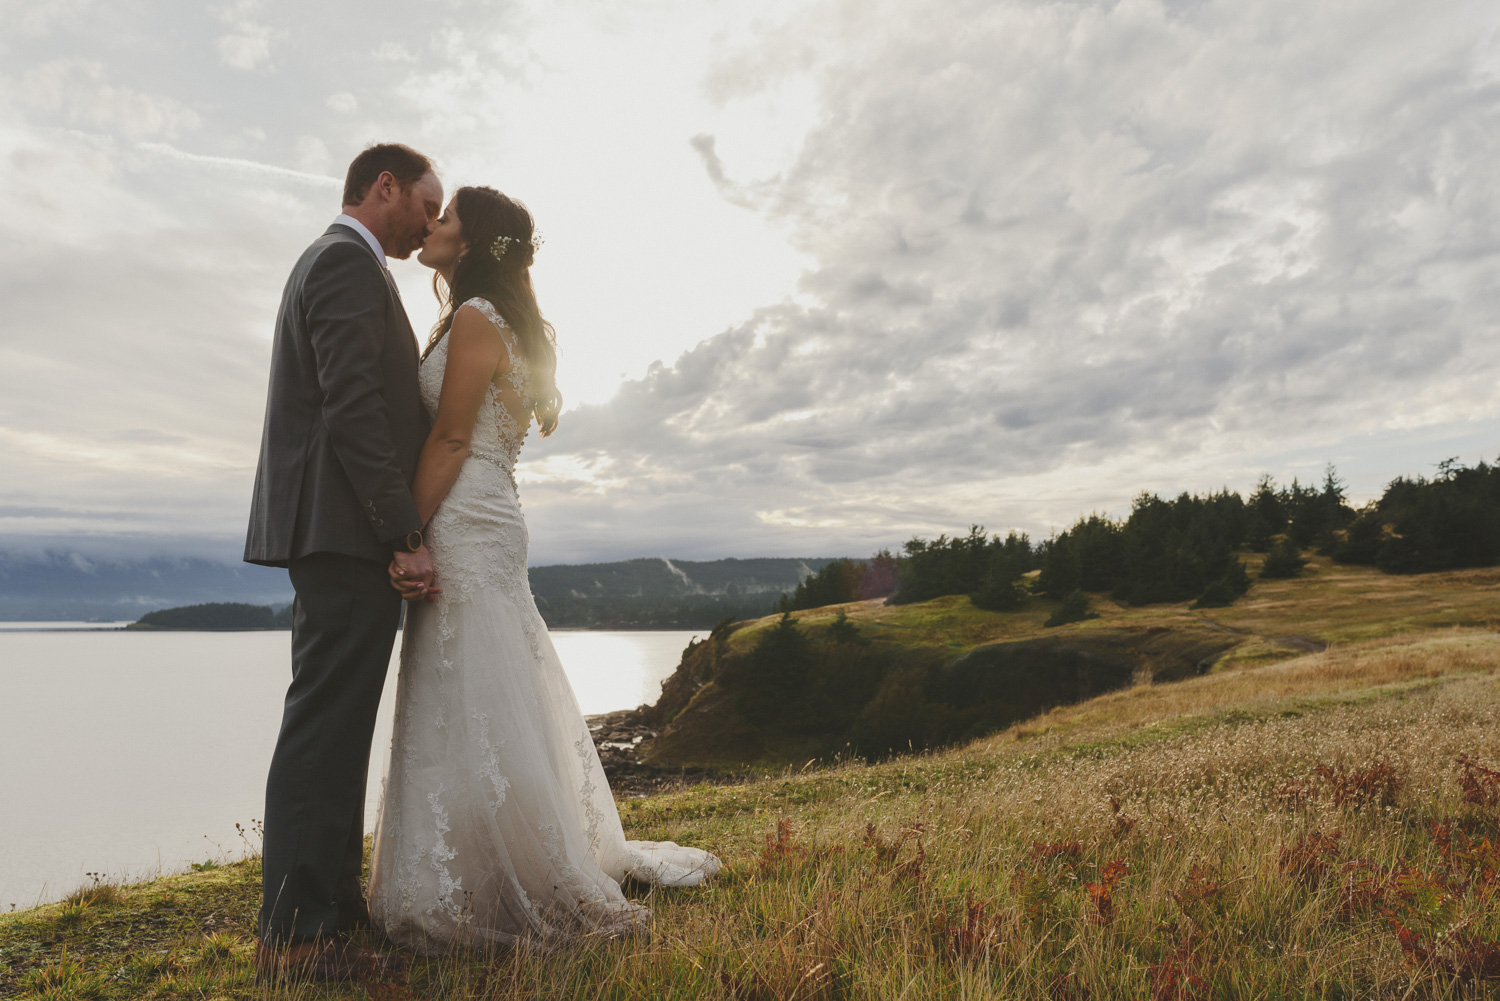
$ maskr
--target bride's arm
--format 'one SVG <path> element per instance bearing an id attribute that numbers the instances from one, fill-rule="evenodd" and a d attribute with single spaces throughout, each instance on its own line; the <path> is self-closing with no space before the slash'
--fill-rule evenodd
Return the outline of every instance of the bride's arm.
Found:
<path id="1" fill-rule="evenodd" d="M 419 515 L 425 525 L 456 481 L 467 454 L 477 414 L 492 381 L 503 365 L 508 366 L 509 357 L 499 331 L 475 309 L 465 306 L 457 311 L 447 337 L 447 356 L 438 409 L 433 425 L 421 453 L 412 493 Z"/>

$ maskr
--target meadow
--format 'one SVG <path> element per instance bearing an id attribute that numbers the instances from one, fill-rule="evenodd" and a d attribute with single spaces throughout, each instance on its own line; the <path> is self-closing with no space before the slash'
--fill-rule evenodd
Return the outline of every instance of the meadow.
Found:
<path id="1" fill-rule="evenodd" d="M 418 959 L 403 979 L 339 986 L 255 984 L 253 922 L 260 881 L 255 859 L 123 887 L 102 878 L 61 902 L 0 918 L 0 993 L 39 998 L 420 998 L 1049 999 L 1480 998 L 1500 985 L 1500 639 L 1500 574 L 1469 571 L 1402 578 L 1316 564 L 1307 578 L 1260 584 L 1237 606 L 1201 613 L 1246 639 L 1207 674 L 1179 682 L 1141 684 L 1051 711 L 964 746 L 872 763 L 852 760 L 810 765 L 736 785 L 699 785 L 619 803 L 628 836 L 710 846 L 727 870 L 706 889 L 633 892 L 656 912 L 650 941 L 595 941 L 555 954 L 521 950 Z M 1116 617 L 1197 616 L 1183 605 L 1145 610 L 1105 607 L 1099 629 Z M 873 630 L 892 610 L 870 606 L 863 626 Z M 966 617 L 949 602 L 914 614 Z"/>

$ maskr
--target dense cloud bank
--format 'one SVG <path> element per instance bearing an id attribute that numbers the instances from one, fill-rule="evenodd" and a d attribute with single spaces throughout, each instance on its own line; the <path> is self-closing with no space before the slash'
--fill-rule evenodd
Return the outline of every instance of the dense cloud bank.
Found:
<path id="1" fill-rule="evenodd" d="M 692 141 L 724 195 L 779 218 L 818 262 L 797 302 L 770 307 L 628 386 L 610 404 L 573 413 L 549 451 L 609 486 L 603 494 L 558 482 L 546 503 L 603 517 L 601 499 L 699 504 L 694 523 L 739 538 L 806 530 L 856 542 L 984 520 L 1038 530 L 1098 503 L 1118 510 L 1137 489 L 1249 487 L 1261 462 L 1283 475 L 1288 452 L 1317 446 L 1363 470 L 1372 457 L 1340 455 L 1335 443 L 1360 434 L 1378 452 L 1381 432 L 1492 417 L 1500 357 L 1496 347 L 1500 61 L 1493 10 L 1482 6 L 1250 4 L 984 4 L 821 5 L 772 29 L 725 64 L 711 84 L 730 102 L 793 75 L 814 80 L 824 114 L 784 172 L 741 180 L 709 135 Z M 1077 484 L 1072 498 L 1057 497 L 1060 476 Z"/>
<path id="2" fill-rule="evenodd" d="M 1500 44 L 1492 5 L 1478 3 L 1035 3 L 922 2 L 769 6 L 753 29 L 712 30 L 733 5 L 682 7 L 710 53 L 701 95 L 711 110 L 670 142 L 724 204 L 781 230 L 809 268 L 792 296 L 769 296 L 725 330 L 705 326 L 607 401 L 571 409 L 554 439 L 528 444 L 521 473 L 536 562 L 828 552 L 856 554 L 978 521 L 1043 534 L 1096 507 L 1120 513 L 1137 490 L 1249 488 L 1260 470 L 1315 479 L 1330 459 L 1348 474 L 1357 500 L 1454 452 L 1471 461 L 1500 453 L 1496 406 L 1500 215 Z M 545 9 L 449 4 L 436 23 L 396 36 L 328 10 L 246 2 L 166 19 L 83 2 L 11 6 L 0 92 L 0 173 L 9 193 L 0 221 L 0 459 L 12 473 L 0 488 L 0 535 L 109 536 L 167 549 L 234 551 L 259 436 L 270 321 L 286 270 L 305 238 L 330 216 L 342 154 L 372 135 L 405 134 L 488 178 L 472 151 L 505 148 L 505 107 L 524 105 L 549 70 L 527 39 L 553 16 Z M 723 243 L 654 243 L 650 219 L 698 212 L 686 196 L 634 206 L 622 184 L 592 214 L 622 213 L 620 236 L 598 242 L 597 311 L 611 310 L 610 259 L 660 260 L 645 291 L 618 336 L 661 321 L 705 279 L 757 282 L 756 269 Z M 557 153 L 581 199 L 615 178 L 609 161 Z M 610 332 L 560 324 L 564 366 L 603 350 Z M 554 319 L 591 295 L 553 280 Z M 581 24 L 621 17 L 583 4 L 566 15 Z M 638 143 L 660 139 L 643 107 Z"/>

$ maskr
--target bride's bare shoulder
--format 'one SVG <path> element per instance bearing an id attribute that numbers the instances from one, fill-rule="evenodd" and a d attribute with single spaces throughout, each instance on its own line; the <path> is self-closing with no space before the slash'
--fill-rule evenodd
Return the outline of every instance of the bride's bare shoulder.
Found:
<path id="1" fill-rule="evenodd" d="M 504 330 L 509 330 L 509 326 L 492 303 L 481 297 L 473 297 L 462 304 L 455 312 L 455 323 L 461 315 L 480 318 L 497 328 Z"/>
<path id="2" fill-rule="evenodd" d="M 487 348 L 489 353 L 498 353 L 497 374 L 508 369 L 514 347 L 508 327 L 486 300 L 478 299 L 464 303 L 454 312 L 449 334 L 453 349 L 463 350 L 464 345 Z"/>

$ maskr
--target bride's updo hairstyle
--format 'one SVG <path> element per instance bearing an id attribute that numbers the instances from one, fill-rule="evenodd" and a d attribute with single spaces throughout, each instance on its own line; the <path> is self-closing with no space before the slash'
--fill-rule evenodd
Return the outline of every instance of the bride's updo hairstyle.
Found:
<path id="1" fill-rule="evenodd" d="M 524 205 L 487 186 L 460 187 L 455 194 L 455 206 L 466 250 L 456 263 L 450 289 L 439 275 L 434 275 L 434 291 L 443 309 L 424 353 L 424 358 L 450 329 L 456 307 L 477 296 L 488 300 L 517 335 L 530 371 L 535 416 L 543 436 L 550 435 L 556 428 L 562 402 L 555 380 L 556 346 L 554 328 L 541 316 L 528 271 L 534 258 L 534 222 Z"/>

